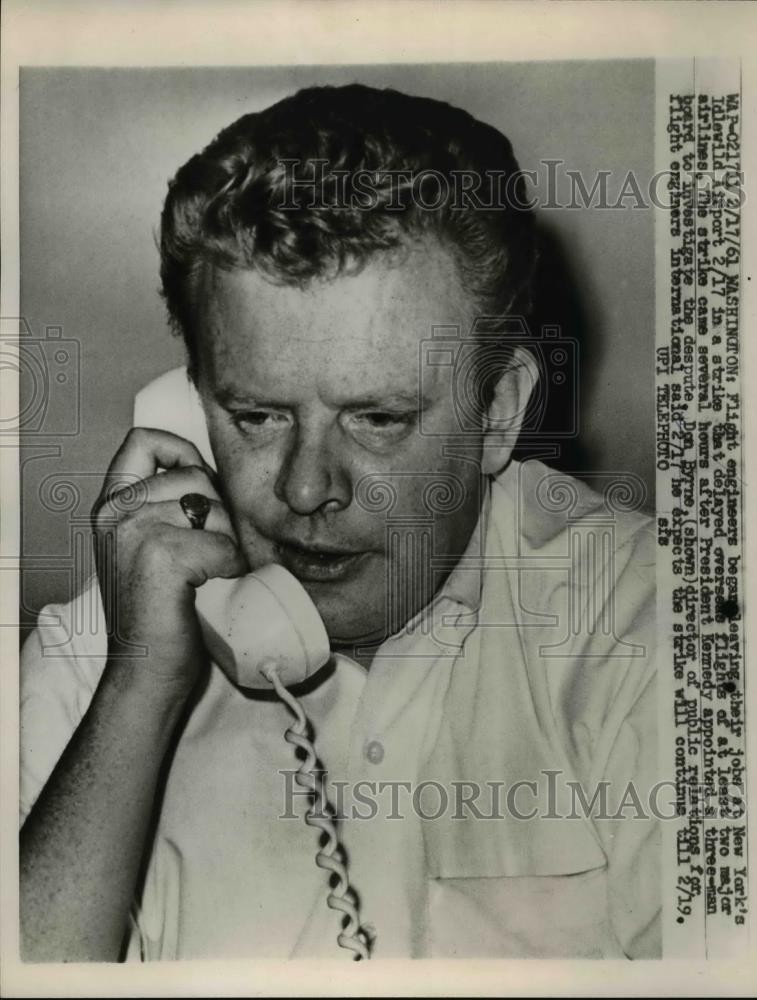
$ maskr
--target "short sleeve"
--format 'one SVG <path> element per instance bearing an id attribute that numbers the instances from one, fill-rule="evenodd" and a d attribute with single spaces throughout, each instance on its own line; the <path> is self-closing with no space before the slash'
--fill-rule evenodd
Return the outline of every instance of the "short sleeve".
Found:
<path id="1" fill-rule="evenodd" d="M 594 712 L 595 737 L 590 787 L 605 787 L 607 794 L 606 815 L 593 821 L 606 854 L 608 870 L 608 908 L 614 932 L 623 952 L 631 959 L 648 959 L 661 957 L 661 830 L 656 808 L 655 787 L 660 777 L 658 746 L 658 712 L 656 596 L 654 537 L 645 525 L 615 555 L 617 575 L 611 596 L 617 643 L 603 665 L 608 684 L 604 708 Z"/>
<path id="2" fill-rule="evenodd" d="M 20 659 L 20 783 L 19 796 L 20 826 L 24 822 L 87 710 L 105 665 L 107 645 L 104 629 L 100 627 L 102 613 L 96 579 L 89 582 L 80 595 L 68 604 L 48 605 L 40 613 L 37 626 L 22 647 Z"/>
<path id="3" fill-rule="evenodd" d="M 608 762 L 605 778 L 611 793 L 611 813 L 622 812 L 621 818 L 604 820 L 597 823 L 604 841 L 608 859 L 608 902 L 611 918 L 619 943 L 630 959 L 657 958 L 661 956 L 661 833 L 659 817 L 655 815 L 654 788 L 658 778 L 656 678 L 651 678 L 622 725 Z"/>
<path id="4" fill-rule="evenodd" d="M 577 638 L 575 666 L 568 668 L 557 698 L 565 741 L 584 789 L 584 798 L 591 806 L 589 816 L 607 860 L 607 911 L 619 946 L 628 958 L 656 958 L 661 954 L 661 831 L 656 809 L 655 785 L 659 782 L 657 651 L 655 540 L 651 522 L 645 519 L 636 521 L 635 530 L 627 533 L 627 524 L 619 518 L 618 533 L 626 536 L 602 565 L 593 593 L 602 595 L 594 629 Z M 583 608 L 592 607 L 591 595 L 580 593 Z"/>

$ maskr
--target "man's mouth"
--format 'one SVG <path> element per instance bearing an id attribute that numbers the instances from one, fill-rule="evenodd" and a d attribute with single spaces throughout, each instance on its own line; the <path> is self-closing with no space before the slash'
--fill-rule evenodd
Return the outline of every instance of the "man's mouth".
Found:
<path id="1" fill-rule="evenodd" d="M 282 565 L 302 582 L 333 582 L 346 580 L 355 572 L 367 553 L 320 546 L 304 546 L 294 543 L 276 542 L 276 548 Z"/>

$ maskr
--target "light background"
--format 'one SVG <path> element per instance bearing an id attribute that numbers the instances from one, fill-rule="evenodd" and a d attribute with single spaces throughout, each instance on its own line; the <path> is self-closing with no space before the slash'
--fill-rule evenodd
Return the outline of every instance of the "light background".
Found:
<path id="1" fill-rule="evenodd" d="M 528 2 L 404 3 L 400 14 L 396 0 L 258 3 L 255 7 L 232 0 L 163 3 L 113 0 L 107 5 L 75 0 L 63 4 L 41 0 L 7 0 L 2 6 L 1 174 L 3 266 L 0 278 L 4 316 L 18 317 L 18 74 L 20 65 L 200 65 L 364 60 L 373 62 L 481 59 L 615 59 L 638 56 L 691 58 L 696 51 L 741 59 L 745 95 L 743 149 L 747 190 L 751 189 L 757 143 L 757 57 L 751 44 L 757 19 L 755 7 L 685 0 L 675 4 L 640 3 L 633 0 L 611 4 Z M 20 966 L 17 954 L 17 858 L 16 823 L 18 698 L 15 629 L 0 629 L 4 666 L 4 698 L 0 699 L 4 753 L 0 769 L 5 837 L 0 838 L 0 890 L 4 927 L 0 973 L 8 996 L 187 996 L 187 990 L 219 996 L 262 995 L 442 995 L 753 996 L 756 967 L 754 954 L 741 960 L 632 963 L 570 961 L 389 963 L 373 968 L 322 963 L 183 963 L 134 968 L 90 965 Z M 19 490 L 15 448 L 1 448 L 3 517 L 0 521 L 3 556 L 12 561 L 20 549 L 18 529 Z M 743 309 L 745 329 L 757 322 L 754 288 L 754 213 L 744 213 L 744 268 Z M 15 572 L 3 573 L 3 622 L 14 622 L 18 604 Z M 753 395 L 745 392 L 745 461 L 756 459 Z M 2 413 L 18 414 L 15 372 L 3 372 Z M 746 377 L 757 365 L 754 338 L 743 339 Z M 757 564 L 757 543 L 747 534 L 746 565 Z M 757 801 L 757 775 L 750 772 L 751 801 Z M 747 607 L 755 590 L 753 573 L 747 579 Z M 751 750 L 757 750 L 751 727 L 747 727 Z"/>
<path id="2" fill-rule="evenodd" d="M 653 171 L 654 63 L 637 61 L 306 67 L 111 69 L 22 69 L 20 97 L 20 177 L 21 311 L 35 338 L 52 325 L 79 344 L 80 370 L 57 400 L 62 422 L 79 406 L 80 429 L 77 435 L 32 439 L 24 450 L 22 472 L 22 620 L 27 626 L 46 602 L 70 598 L 76 582 L 71 531 L 81 534 L 104 471 L 129 426 L 134 393 L 151 378 L 184 360 L 180 342 L 169 335 L 158 289 L 158 258 L 155 236 L 166 185 L 178 166 L 239 115 L 265 106 L 305 85 L 358 81 L 449 101 L 501 129 L 511 140 L 522 169 L 538 171 L 536 194 L 546 201 L 547 160 L 560 160 L 558 201 L 570 201 L 564 170 L 579 170 L 589 188 L 600 169 L 612 172 L 607 189 L 616 195 L 630 170 L 645 191 Z M 566 335 L 578 338 L 581 363 L 579 440 L 562 449 L 565 469 L 631 472 L 641 476 L 653 498 L 654 211 L 631 208 L 629 199 L 621 209 L 541 210 L 546 262 L 541 305 L 544 321 L 561 323 Z M 70 480 L 79 496 L 64 492 L 51 493 L 54 484 Z M 32 383 L 21 377 L 22 402 Z"/>

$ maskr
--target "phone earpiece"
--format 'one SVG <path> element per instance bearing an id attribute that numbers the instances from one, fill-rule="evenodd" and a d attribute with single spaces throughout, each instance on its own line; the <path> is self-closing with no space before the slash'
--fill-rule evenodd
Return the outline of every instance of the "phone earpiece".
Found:
<path id="1" fill-rule="evenodd" d="M 330 656 L 330 645 L 324 626 L 310 597 L 296 578 L 281 566 L 272 563 L 243 578 L 210 580 L 196 591 L 196 608 L 205 643 L 212 658 L 239 687 L 271 689 L 270 671 L 273 664 L 279 679 L 286 688 L 299 683 L 326 663 Z"/>
<path id="2" fill-rule="evenodd" d="M 209 438 L 205 416 L 200 398 L 184 367 L 180 367 L 161 374 L 136 394 L 133 415 L 133 426 L 151 427 L 168 431 L 191 441 L 196 446 L 204 460 L 215 469 L 215 464 Z"/>

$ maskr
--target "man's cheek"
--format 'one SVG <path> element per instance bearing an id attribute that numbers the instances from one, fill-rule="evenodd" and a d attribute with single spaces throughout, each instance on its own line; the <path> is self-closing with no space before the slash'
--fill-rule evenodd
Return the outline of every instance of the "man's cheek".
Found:
<path id="1" fill-rule="evenodd" d="M 274 513 L 274 506 L 270 499 L 266 501 L 265 494 L 247 479 L 237 481 L 233 480 L 226 485 L 225 498 L 234 529 L 243 547 L 254 545 L 259 546 L 273 534 L 275 526 Z"/>

